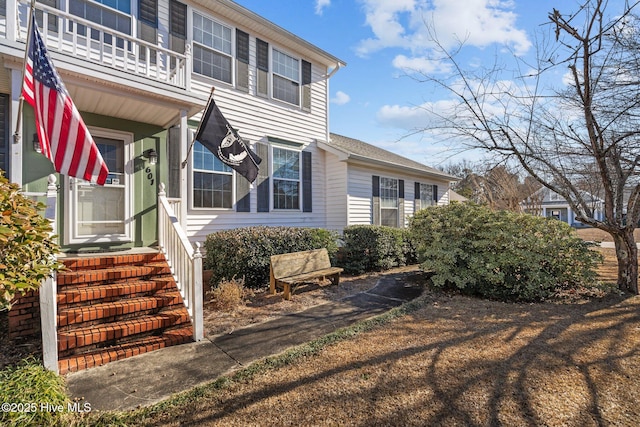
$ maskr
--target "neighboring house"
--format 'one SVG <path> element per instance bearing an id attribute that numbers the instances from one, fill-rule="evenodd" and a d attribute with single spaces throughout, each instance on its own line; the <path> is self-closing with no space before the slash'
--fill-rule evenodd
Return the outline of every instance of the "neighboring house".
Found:
<path id="1" fill-rule="evenodd" d="M 542 187 L 526 200 L 522 204 L 524 211 L 535 215 L 556 219 L 577 227 L 584 225 L 576 219 L 577 214 L 563 197 L 556 193 L 544 187 Z M 600 220 L 604 220 L 604 204 L 602 200 L 594 196 L 585 193 L 585 198 L 586 202 L 593 206 L 595 219 Z"/>
<path id="2" fill-rule="evenodd" d="M 449 183 L 458 179 L 425 165 L 358 140 L 331 133 L 329 142 L 318 142 L 318 146 L 325 152 L 326 209 L 327 213 L 326 228 L 341 230 L 346 226 L 361 224 L 385 225 L 395 227 L 406 227 L 409 218 L 418 210 L 430 206 L 448 203 Z"/>

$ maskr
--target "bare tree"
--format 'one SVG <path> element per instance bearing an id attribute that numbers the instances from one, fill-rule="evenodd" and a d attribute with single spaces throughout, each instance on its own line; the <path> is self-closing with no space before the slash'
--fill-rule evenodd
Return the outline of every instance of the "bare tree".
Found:
<path id="1" fill-rule="evenodd" d="M 489 150 L 508 161 L 514 159 L 539 183 L 562 196 L 576 213 L 578 221 L 608 232 L 614 239 L 618 264 L 618 285 L 620 289 L 638 294 L 638 251 L 633 234 L 640 218 L 640 21 L 633 13 L 639 2 L 628 3 L 611 18 L 607 18 L 607 8 L 611 8 L 607 0 L 584 0 L 577 12 L 566 15 L 555 9 L 548 15 L 552 37 L 539 39 L 537 64 L 528 64 L 518 57 L 516 70 L 508 70 L 497 62 L 488 67 L 465 70 L 457 58 L 463 43 L 453 50 L 445 49 L 432 33 L 441 60 L 447 61 L 455 72 L 449 80 L 425 75 L 424 80 L 434 83 L 447 90 L 455 100 L 449 109 L 429 109 L 433 119 L 422 131 L 446 132 L 452 137 L 466 141 L 469 147 Z M 596 197 L 604 200 L 605 214 L 604 221 L 597 218 L 593 201 Z M 564 76 L 564 85 L 558 90 L 548 86 L 551 76 L 559 74 Z"/>
<path id="2" fill-rule="evenodd" d="M 503 164 L 497 164 L 482 162 L 473 163 L 466 161 L 451 163 L 445 167 L 445 171 L 452 175 L 460 177 L 460 180 L 452 185 L 452 189 L 467 198 L 479 204 L 485 205 L 493 209 L 519 212 L 523 210 L 523 201 L 529 198 L 540 188 L 540 184 L 528 177 L 521 179 L 521 168 L 509 167 Z"/>

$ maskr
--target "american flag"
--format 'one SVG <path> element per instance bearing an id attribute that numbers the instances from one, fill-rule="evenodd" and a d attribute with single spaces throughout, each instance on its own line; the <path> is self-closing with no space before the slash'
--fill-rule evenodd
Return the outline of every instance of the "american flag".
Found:
<path id="1" fill-rule="evenodd" d="M 50 59 L 37 25 L 35 14 L 32 13 L 31 33 L 22 92 L 24 99 L 34 108 L 37 132 L 43 154 L 51 160 L 57 172 L 103 185 L 109 173 L 108 169 L 95 143 Z"/>

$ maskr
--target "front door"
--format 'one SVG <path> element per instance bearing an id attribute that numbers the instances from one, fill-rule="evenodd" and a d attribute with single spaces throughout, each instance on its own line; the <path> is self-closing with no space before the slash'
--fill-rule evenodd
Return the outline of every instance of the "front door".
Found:
<path id="1" fill-rule="evenodd" d="M 68 244 L 124 242 L 132 241 L 131 164 L 132 136 L 128 134 L 101 130 L 91 130 L 92 135 L 109 169 L 109 173 L 105 186 L 99 186 L 77 178 L 67 178 L 68 188 L 66 210 L 66 239 Z"/>

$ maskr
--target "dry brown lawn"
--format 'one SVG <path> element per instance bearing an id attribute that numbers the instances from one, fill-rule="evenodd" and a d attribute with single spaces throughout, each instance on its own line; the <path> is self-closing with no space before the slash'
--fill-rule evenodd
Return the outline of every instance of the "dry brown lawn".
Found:
<path id="1" fill-rule="evenodd" d="M 146 425 L 293 426 L 333 425 L 341 426 L 640 426 L 640 298 L 613 293 L 581 295 L 569 301 L 534 304 L 508 304 L 426 291 L 419 309 L 384 326 L 325 348 L 319 355 L 300 359 L 287 367 L 269 370 L 246 381 L 233 383 L 230 387 L 210 393 L 166 413 L 155 413 Z M 616 268 L 612 250 L 604 250 L 608 260 L 601 272 L 610 282 Z M 287 303 L 273 299 L 271 307 L 284 307 Z M 309 291 L 320 295 L 324 288 Z M 297 294 L 294 301 L 305 296 Z"/>

